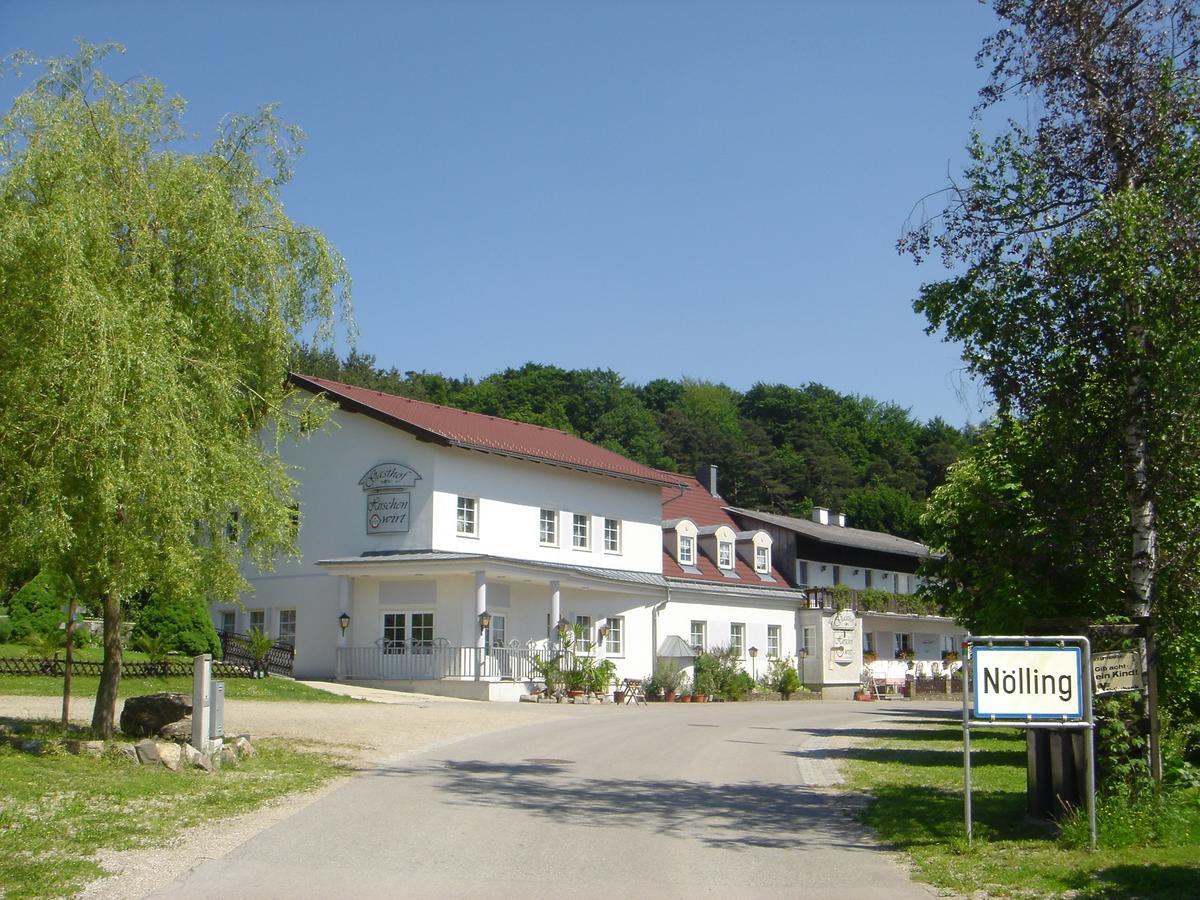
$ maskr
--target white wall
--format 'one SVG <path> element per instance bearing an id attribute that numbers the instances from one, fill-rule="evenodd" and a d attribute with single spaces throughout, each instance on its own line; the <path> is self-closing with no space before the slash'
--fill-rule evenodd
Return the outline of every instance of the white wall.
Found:
<path id="1" fill-rule="evenodd" d="M 767 655 L 767 625 L 779 625 L 781 644 L 780 653 L 782 657 L 797 657 L 797 640 L 795 606 L 794 602 L 773 602 L 766 598 L 732 604 L 727 596 L 708 598 L 698 592 L 673 590 L 672 599 L 658 615 L 658 641 L 660 645 L 667 636 L 676 635 L 690 643 L 691 621 L 706 621 L 708 649 L 718 645 L 727 646 L 730 642 L 730 624 L 741 623 L 745 625 L 745 651 L 753 646 L 759 649 L 758 661 L 753 663 L 747 652 L 743 658 L 743 670 L 762 676 L 769 665 Z"/>

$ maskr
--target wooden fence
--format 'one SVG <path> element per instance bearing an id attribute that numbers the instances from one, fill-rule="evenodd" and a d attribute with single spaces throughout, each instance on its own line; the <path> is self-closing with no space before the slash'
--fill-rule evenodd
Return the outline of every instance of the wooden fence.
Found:
<path id="1" fill-rule="evenodd" d="M 22 657 L 18 658 L 0 658 L 0 675 L 41 675 L 59 677 L 65 676 L 65 660 L 57 658 Z M 162 662 L 122 662 L 122 677 L 149 677 L 190 676 L 194 673 L 191 659 Z M 253 673 L 249 665 L 236 662 L 214 661 L 212 665 L 212 677 L 229 678 L 252 677 Z M 98 661 L 76 661 L 72 662 L 72 675 L 100 676 L 103 664 Z"/>

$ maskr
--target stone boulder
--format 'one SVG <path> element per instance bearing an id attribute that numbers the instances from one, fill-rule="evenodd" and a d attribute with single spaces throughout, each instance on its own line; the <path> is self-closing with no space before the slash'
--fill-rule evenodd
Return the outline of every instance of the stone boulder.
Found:
<path id="1" fill-rule="evenodd" d="M 158 735 L 162 739 L 184 744 L 190 743 L 192 730 L 192 717 L 188 715 L 181 719 L 164 726 L 159 730 Z"/>
<path id="2" fill-rule="evenodd" d="M 157 735 L 163 727 L 180 720 L 192 713 L 192 704 L 190 696 L 172 692 L 162 692 L 153 694 L 130 698 L 125 701 L 120 718 L 120 730 L 131 737 L 147 737 Z"/>

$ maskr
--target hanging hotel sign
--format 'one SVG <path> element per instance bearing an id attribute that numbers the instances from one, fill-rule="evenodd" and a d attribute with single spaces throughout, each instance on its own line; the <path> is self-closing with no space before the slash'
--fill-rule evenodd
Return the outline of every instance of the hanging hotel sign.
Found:
<path id="1" fill-rule="evenodd" d="M 996 647 L 978 646 L 973 649 L 972 658 L 973 667 L 971 680 L 974 690 L 974 714 L 976 718 L 1080 720 L 1084 717 L 1082 652 L 1078 646 L 1051 647 L 1043 646 Z"/>
<path id="2" fill-rule="evenodd" d="M 372 467 L 358 482 L 366 494 L 366 534 L 386 534 L 407 533 L 410 527 L 411 507 L 411 492 L 407 489 L 414 488 L 421 476 L 409 466 L 395 462 L 385 462 Z"/>
<path id="3" fill-rule="evenodd" d="M 1135 652 L 1105 652 L 1092 655 L 1092 665 L 1096 694 L 1103 694 L 1136 691 L 1141 689 L 1141 670 L 1139 654 Z"/>
<path id="4" fill-rule="evenodd" d="M 834 662 L 843 665 L 849 664 L 853 658 L 855 632 L 857 628 L 857 619 L 853 611 L 849 609 L 841 609 L 834 615 L 830 624 L 832 633 L 831 650 L 831 655 Z"/>

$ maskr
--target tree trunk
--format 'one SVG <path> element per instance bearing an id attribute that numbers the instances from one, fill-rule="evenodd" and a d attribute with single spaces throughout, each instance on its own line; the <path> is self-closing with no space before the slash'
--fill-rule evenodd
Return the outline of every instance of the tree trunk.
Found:
<path id="1" fill-rule="evenodd" d="M 110 588 L 104 597 L 103 612 L 103 665 L 93 713 L 92 728 L 105 739 L 111 739 L 116 718 L 116 705 L 122 665 L 122 651 L 120 637 L 120 599 L 115 589 Z"/>
<path id="2" fill-rule="evenodd" d="M 1126 601 L 1129 614 L 1134 617 L 1148 617 L 1151 611 L 1157 566 L 1157 526 L 1153 494 L 1150 478 L 1149 417 L 1149 385 L 1144 366 L 1148 341 L 1137 304 L 1130 304 L 1132 358 L 1131 374 L 1126 390 L 1128 404 L 1124 438 L 1124 463 L 1126 494 L 1129 510 L 1132 543 Z"/>

